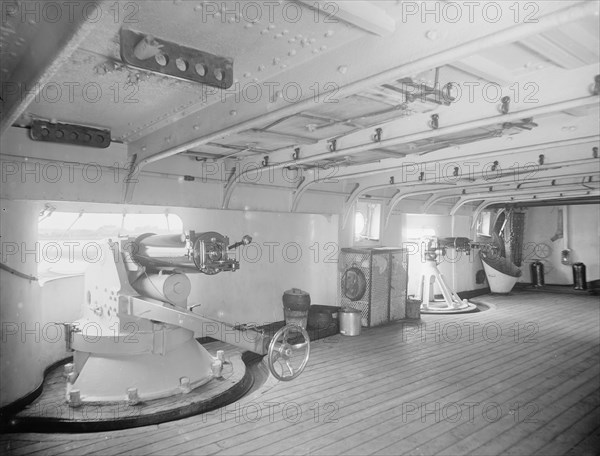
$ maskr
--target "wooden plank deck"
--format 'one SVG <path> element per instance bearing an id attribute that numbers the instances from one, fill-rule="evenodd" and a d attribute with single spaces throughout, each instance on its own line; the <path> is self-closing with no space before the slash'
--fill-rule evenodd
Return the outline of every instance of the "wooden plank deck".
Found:
<path id="1" fill-rule="evenodd" d="M 313 342 L 310 362 L 303 374 L 295 381 L 277 383 L 271 379 L 261 388 L 237 403 L 207 414 L 167 423 L 128 430 L 90 434 L 6 434 L 0 438 L 0 449 L 14 455 L 123 454 L 413 454 L 598 454 L 600 439 L 600 304 L 597 297 L 520 292 L 510 296 L 487 296 L 479 299 L 493 306 L 489 311 L 460 315 L 425 315 L 420 326 L 396 324 L 364 330 L 360 337 L 347 338 L 339 335 Z"/>

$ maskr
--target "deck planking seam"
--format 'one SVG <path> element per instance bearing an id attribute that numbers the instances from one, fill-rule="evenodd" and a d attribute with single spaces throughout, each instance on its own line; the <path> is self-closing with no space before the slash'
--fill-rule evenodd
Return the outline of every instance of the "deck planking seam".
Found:
<path id="1" fill-rule="evenodd" d="M 363 412 L 357 421 L 358 423 L 356 427 L 361 429 L 361 433 L 356 438 L 363 438 L 364 426 L 371 424 L 371 428 L 375 428 L 382 427 L 381 432 L 388 430 L 390 421 L 398 412 L 396 405 L 399 401 L 386 401 L 384 397 L 384 404 L 387 404 L 388 408 L 384 410 L 378 410 L 375 415 L 365 417 Z M 417 397 L 402 397 L 402 401 L 399 405 L 418 401 L 420 402 L 425 401 L 429 403 L 433 400 L 440 398 L 440 394 L 445 389 L 452 389 L 449 387 L 430 391 L 420 391 L 413 394 Z M 444 397 L 448 401 L 461 402 L 463 398 L 456 398 L 452 396 L 461 393 L 469 394 L 467 399 L 472 400 L 472 388 L 477 388 L 482 382 L 482 380 L 477 380 L 470 386 Z M 319 439 L 316 435 L 311 439 L 311 443 L 320 443 L 324 440 L 332 440 L 332 446 L 340 447 L 335 441 L 336 434 L 349 433 L 343 428 L 336 431 L 327 430 L 325 439 Z M 410 422 L 418 420 L 415 418 L 401 424 L 404 426 L 408 426 Z M 325 454 L 329 451 L 334 451 L 334 448 L 326 447 L 324 449 Z M 495 382 L 500 384 L 500 379 L 492 375 L 487 378 L 492 378 L 499 381 Z M 381 435 L 375 435 L 371 440 L 381 439 Z M 269 453 L 268 449 L 263 447 L 259 451 Z M 518 370 L 520 366 L 514 366 L 513 370 Z M 346 442 L 342 441 L 341 447 L 344 447 Z M 347 427 L 354 423 L 347 423 Z M 348 439 L 353 440 L 351 434 Z"/>
<path id="2" fill-rule="evenodd" d="M 295 426 L 295 430 L 297 427 L 298 426 Z"/>
<path id="3" fill-rule="evenodd" d="M 418 341 L 406 343 L 399 339 L 397 333 L 400 325 L 396 324 L 364 332 L 365 337 L 349 339 L 345 338 L 344 343 L 332 344 L 314 344 L 314 352 L 317 356 L 314 363 L 309 363 L 309 367 L 300 379 L 306 378 L 310 383 L 311 389 L 323 382 L 323 371 L 327 372 L 327 380 L 335 376 L 335 370 L 340 368 L 337 363 L 340 354 L 346 354 L 350 352 L 354 361 L 372 361 L 374 357 L 370 356 L 363 360 L 368 353 L 378 352 L 377 348 L 383 340 L 394 347 L 375 360 L 387 360 L 406 355 L 419 356 L 419 360 L 426 358 L 439 350 L 439 346 L 424 347 L 425 344 Z M 542 325 L 548 329 L 553 327 L 557 329 L 555 337 L 561 334 L 569 336 L 569 332 L 560 328 L 560 324 L 567 325 L 572 322 L 580 322 L 571 315 L 564 315 L 565 306 L 560 304 L 557 299 L 551 300 L 550 305 L 541 303 L 541 298 L 527 306 L 519 306 L 517 302 L 496 307 L 498 311 L 488 311 L 475 314 L 460 316 L 461 321 L 472 321 L 479 320 L 483 325 L 487 322 L 496 320 L 504 330 L 517 320 L 524 321 L 538 321 L 542 330 Z M 118 445 L 118 441 L 136 437 L 140 440 L 144 438 L 160 438 L 179 430 L 187 431 L 198 425 L 201 417 L 192 417 L 168 426 L 159 425 L 151 429 L 120 431 L 101 434 Z M 298 383 L 297 387 L 288 384 L 273 388 L 263 396 L 266 400 L 273 400 L 273 398 L 288 397 L 290 393 L 306 396 L 306 389 L 307 385 Z M 53 448 L 63 447 L 73 450 L 73 445 L 77 446 L 84 443 L 83 447 L 90 446 L 90 450 L 94 448 L 94 441 L 98 444 L 98 434 L 87 436 L 78 435 L 71 439 L 65 440 L 64 434 L 55 440 L 59 445 Z M 207 436 L 200 436 L 204 444 L 201 448 L 203 453 L 216 451 L 223 448 L 228 443 L 217 441 L 212 443 L 205 440 Z M 212 434 L 219 434 L 231 427 L 238 431 L 246 428 L 243 424 L 231 426 L 232 423 L 220 423 L 216 422 Z M 436 322 L 447 321 L 447 316 L 426 316 L 423 322 L 428 325 Z M 456 356 L 456 351 L 444 349 L 438 357 L 451 356 L 451 360 L 457 361 Z M 365 369 L 348 370 L 348 376 L 366 374 Z M 442 380 L 438 379 L 439 383 L 452 383 L 453 379 L 447 379 Z M 16 438 L 22 435 L 16 434 L 9 438 L 17 443 Z M 505 348 L 507 344 L 499 344 L 500 352 Z M 591 318 L 592 323 L 597 329 L 596 318 Z M 576 299 L 565 302 L 576 302 L 579 306 L 581 302 Z M 478 346 L 472 348 L 470 353 L 476 353 Z M 40 450 L 52 453 L 51 449 L 45 448 Z M 576 340 L 582 339 L 587 342 L 586 338 L 575 337 Z M 490 301 L 502 302 L 498 298 Z M 557 326 L 558 316 L 562 319 Z M 329 390 L 321 390 L 323 394 Z M 41 434 L 43 439 L 48 436 Z M 554 322 L 554 327 L 548 324 Z M 24 434 L 23 438 L 30 435 Z M 183 423 L 183 429 L 179 426 Z"/>
<path id="4" fill-rule="evenodd" d="M 397 417 L 398 411 L 392 410 L 381 415 L 381 422 L 374 422 L 366 431 L 373 431 L 369 436 L 364 435 L 365 429 L 362 429 L 361 434 L 356 436 L 350 436 L 339 444 L 332 443 L 330 447 L 326 446 L 315 453 L 319 454 L 334 450 L 333 446 L 342 451 L 355 448 L 357 455 L 371 447 L 376 451 L 382 449 L 397 441 L 402 440 L 404 446 L 414 440 L 414 434 L 429 434 L 423 441 L 431 440 L 431 435 L 439 435 L 442 430 L 437 429 L 435 433 L 431 433 L 431 419 L 426 420 L 427 426 L 420 425 L 417 419 L 422 418 L 420 414 L 409 420 L 404 421 L 404 415 L 401 425 L 402 434 L 398 433 L 390 435 L 386 438 L 388 445 L 386 445 L 381 437 L 394 430 L 396 423 L 392 420 Z M 502 404 L 511 399 L 498 399 L 504 395 L 511 398 L 512 384 L 508 385 L 504 384 L 506 388 L 502 391 L 492 395 L 486 394 L 488 385 L 477 391 L 468 395 L 468 402 L 498 402 Z M 527 372 L 523 372 L 510 378 L 513 384 L 532 378 L 538 375 Z M 419 403 L 430 403 L 441 398 L 434 392 L 418 398 Z M 446 403 L 452 402 L 465 403 L 464 398 L 454 397 L 455 394 L 445 397 Z M 451 428 L 460 425 L 445 421 L 444 424 Z M 371 420 L 361 420 L 361 426 L 371 424 Z M 578 357 L 585 357 L 587 352 L 583 351 Z M 417 441 L 414 446 L 418 446 L 422 441 Z M 362 437 L 363 443 L 356 442 Z M 463 390 L 459 392 L 464 393 L 471 390 Z M 410 432 L 416 427 L 415 433 Z M 374 440 L 379 446 L 373 444 Z M 575 363 L 577 358 L 573 358 Z"/>

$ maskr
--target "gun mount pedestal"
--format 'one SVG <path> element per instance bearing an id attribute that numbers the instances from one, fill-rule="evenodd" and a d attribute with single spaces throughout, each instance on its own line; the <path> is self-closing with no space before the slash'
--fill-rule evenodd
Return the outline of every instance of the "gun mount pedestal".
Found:
<path id="1" fill-rule="evenodd" d="M 417 299 L 421 300 L 421 313 L 460 313 L 471 312 L 475 310 L 476 306 L 466 300 L 462 300 L 452 288 L 448 284 L 444 276 L 440 271 L 438 267 L 438 257 L 445 254 L 446 248 L 453 248 L 459 251 L 464 251 L 468 253 L 474 245 L 468 238 L 447 238 L 443 239 L 435 238 L 425 238 L 421 244 L 422 254 L 421 277 L 419 282 Z M 443 297 L 442 299 L 435 299 L 434 287 L 437 283 Z"/>

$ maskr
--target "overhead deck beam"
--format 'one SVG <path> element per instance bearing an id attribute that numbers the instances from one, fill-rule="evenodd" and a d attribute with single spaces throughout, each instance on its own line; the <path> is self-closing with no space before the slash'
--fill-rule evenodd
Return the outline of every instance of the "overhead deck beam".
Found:
<path id="1" fill-rule="evenodd" d="M 598 143 L 600 136 L 596 135 L 586 137 L 557 141 L 548 142 L 507 149 L 498 149 L 486 152 L 458 155 L 454 155 L 450 158 L 438 158 L 426 160 L 421 160 L 420 157 L 411 156 L 406 159 L 400 159 L 396 160 L 388 166 L 375 169 L 368 165 L 352 167 L 355 168 L 364 168 L 364 170 L 350 173 L 338 174 L 334 177 L 338 180 L 352 180 L 387 173 L 392 173 L 402 168 L 406 163 L 423 165 L 429 163 L 437 163 L 449 161 L 455 162 L 463 159 L 484 158 L 490 158 L 514 154 L 519 154 L 536 151 L 567 147 L 583 144 Z M 440 152 L 446 149 L 441 149 L 435 152 Z M 412 161 L 408 162 L 409 158 Z"/>
<path id="2" fill-rule="evenodd" d="M 412 74 L 431 69 L 469 56 L 489 48 L 517 41 L 531 35 L 535 35 L 567 23 L 585 18 L 598 12 L 598 5 L 594 2 L 584 2 L 543 16 L 534 23 L 521 23 L 493 34 L 477 38 L 452 48 L 373 75 L 321 93 L 319 99 L 322 100 L 325 96 L 334 94 L 340 99 L 369 88 Z M 256 117 L 245 120 L 191 139 L 186 135 L 176 135 L 183 140 L 178 144 L 153 154 L 154 144 L 162 144 L 159 138 L 162 133 L 157 132 L 137 141 L 131 145 L 131 154 L 137 154 L 139 166 L 143 167 L 156 161 L 190 150 L 217 139 L 274 122 L 280 119 L 314 107 L 315 99 L 311 96 L 301 101 Z M 372 55 L 354 55 L 359 60 L 369 61 Z"/>
<path id="3" fill-rule="evenodd" d="M 593 144 L 598 140 L 597 136 L 589 138 L 582 138 L 582 140 L 569 140 L 558 143 L 551 146 L 547 144 L 510 149 L 505 151 L 496 151 L 487 155 L 486 153 L 453 158 L 439 161 L 426 161 L 411 163 L 409 165 L 425 165 L 428 163 L 436 162 L 444 165 L 448 162 L 455 162 L 462 159 L 471 159 L 479 157 L 487 159 L 492 157 L 507 156 L 518 154 L 544 152 L 546 160 L 544 165 L 539 165 L 539 171 L 547 171 L 551 169 L 550 166 L 562 168 L 561 162 L 552 162 L 552 155 L 559 154 L 562 159 L 563 151 L 558 147 L 564 147 L 572 145 L 587 144 L 591 142 Z M 351 209 L 358 199 L 364 194 L 371 192 L 394 188 L 398 188 L 417 185 L 428 185 L 427 181 L 423 182 L 403 180 L 386 183 L 360 187 L 356 187 L 346 203 L 346 208 L 343 220 L 343 225 L 346 225 Z M 591 153 L 586 151 L 577 153 L 577 157 L 582 157 L 583 163 L 596 163 L 598 159 L 593 157 L 593 147 Z M 438 186 L 436 190 L 443 191 L 452 191 L 458 189 L 458 184 L 444 188 Z M 461 189 L 483 184 L 474 182 L 473 184 L 463 184 Z M 497 185 L 502 180 L 496 180 L 493 182 L 487 182 L 482 185 Z M 564 166 L 570 166 L 574 164 L 573 160 L 564 162 Z M 596 166 L 591 172 L 587 172 L 588 175 L 598 171 Z M 521 160 L 528 160 L 524 156 L 520 156 Z M 400 170 L 402 166 L 397 166 L 396 171 Z M 393 204 L 393 197 L 389 204 Z M 588 155 L 588 160 L 584 157 Z"/>
<path id="4" fill-rule="evenodd" d="M 41 89 L 64 64 L 96 25 L 97 20 L 87 19 L 97 17 L 100 6 L 103 0 L 83 0 L 74 2 L 54 2 L 54 7 L 59 9 L 60 17 L 57 21 L 45 20 L 43 14 L 28 15 L 20 8 L 31 8 L 32 4 L 40 4 L 44 2 L 15 2 L 15 9 L 11 10 L 9 5 L 2 5 L 2 17 L 12 11 L 13 16 L 19 24 L 28 18 L 37 17 L 39 22 L 31 25 L 37 28 L 36 38 L 29 43 L 29 47 L 17 66 L 7 78 L 2 80 L 3 86 L 2 94 L 3 100 L 0 116 L 0 135 L 4 134 L 9 127 L 16 121 L 38 94 Z"/>
<path id="5" fill-rule="evenodd" d="M 548 187 L 536 189 L 529 188 L 525 189 L 494 193 L 492 192 L 482 193 L 470 195 L 466 195 L 460 198 L 453 206 L 449 212 L 449 215 L 455 215 L 462 206 L 471 202 L 486 200 L 491 198 L 503 198 L 510 197 L 510 201 L 521 196 L 535 197 L 535 199 L 544 199 L 548 194 L 552 194 L 561 196 L 565 193 L 577 191 L 585 193 L 587 192 L 598 191 L 598 189 L 593 189 L 587 188 L 581 184 L 573 184 L 562 186 L 559 188 Z"/>
<path id="6" fill-rule="evenodd" d="M 316 155 L 301 159 L 270 165 L 268 169 L 273 170 L 309 163 L 320 160 L 355 154 L 379 148 L 391 147 L 424 139 L 459 133 L 468 130 L 506 122 L 516 121 L 524 118 L 533 117 L 569 109 L 574 107 L 592 105 L 598 102 L 598 96 L 590 96 L 571 100 L 567 100 L 560 102 L 507 114 L 494 116 L 458 124 L 434 130 L 430 130 L 374 142 Z M 227 209 L 235 186 L 241 182 L 243 177 L 256 171 L 252 169 L 241 173 L 229 182 L 225 191 L 222 208 Z"/>
<path id="7" fill-rule="evenodd" d="M 538 201 L 551 200 L 563 200 L 572 199 L 573 197 L 579 195 L 573 195 L 573 193 L 579 193 L 577 192 L 571 191 L 569 195 L 559 196 L 561 195 L 553 196 L 549 195 L 545 198 L 538 198 L 534 196 L 528 197 L 520 197 L 510 201 L 511 204 L 522 202 Z M 471 228 L 474 228 L 478 218 L 481 213 L 487 208 L 493 205 L 505 202 L 507 200 L 504 198 L 497 199 L 493 198 L 484 200 L 477 208 L 472 217 L 473 217 Z M 590 190 L 587 196 L 591 198 L 596 198 L 600 196 L 600 191 L 594 190 Z"/>
<path id="8" fill-rule="evenodd" d="M 513 78 L 510 72 L 500 65 L 485 57 L 477 55 L 473 55 L 452 63 L 452 66 L 458 69 L 473 75 L 481 77 L 489 81 L 495 82 L 501 86 L 507 85 L 511 83 Z"/>
<path id="9" fill-rule="evenodd" d="M 437 194 L 453 189 L 450 187 L 438 187 L 416 192 L 397 193 L 388 203 L 384 226 L 387 226 L 395 207 L 404 199 L 411 196 L 430 194 Z M 486 182 L 466 185 L 462 187 L 473 188 L 482 188 L 507 185 L 514 183 L 509 180 L 519 173 L 515 173 L 500 181 L 495 181 L 494 183 Z M 564 175 L 552 175 L 544 176 L 544 178 L 548 180 L 554 178 L 583 177 L 591 174 L 588 172 L 584 172 L 580 171 Z M 344 220 L 344 224 L 346 223 L 352 206 L 348 206 Z M 552 171 L 552 169 L 547 168 L 546 169 L 542 169 L 539 171 Z M 573 166 L 582 166 L 578 163 Z M 592 158 L 588 162 L 592 163 Z M 489 196 L 493 195 L 492 191 Z"/>
<path id="10" fill-rule="evenodd" d="M 536 108 L 529 108 L 532 103 L 523 103 L 506 114 L 500 114 L 498 104 L 486 102 L 469 103 L 466 111 L 464 106 L 448 114 L 441 113 L 439 118 L 444 119 L 444 126 L 435 129 L 426 127 L 428 118 L 416 118 L 408 125 L 404 119 L 398 119 L 352 133 L 336 138 L 336 146 L 328 152 L 321 152 L 328 149 L 322 140 L 318 145 L 302 148 L 301 158 L 291 158 L 290 148 L 269 154 L 269 171 L 344 157 L 382 148 L 391 148 L 427 140 L 433 140 L 459 134 L 476 129 L 496 129 L 501 132 L 504 124 L 519 123 L 526 118 L 537 119 L 541 116 L 598 105 L 598 95 L 593 93 L 591 82 L 596 77 L 597 69 L 592 67 L 585 67 L 581 69 L 572 71 L 572 85 L 557 87 L 551 79 L 546 81 L 547 85 L 540 95 L 540 100 L 547 100 L 543 105 L 536 99 Z M 256 169 L 256 164 L 246 160 L 238 165 L 238 169 L 247 169 L 239 174 L 226 186 L 222 207 L 227 209 L 234 187 Z M 374 139 L 374 133 L 378 127 L 383 133 L 383 139 Z M 454 124 L 445 127 L 446 118 L 451 118 Z M 423 125 L 424 130 L 414 132 L 416 125 Z M 313 185 L 317 181 L 307 181 L 304 185 Z M 373 174 L 386 171 L 373 169 Z M 407 156 L 419 156 L 418 151 Z M 406 134 L 407 128 L 413 132 Z M 298 205 L 293 203 L 292 209 Z M 347 147 L 340 147 L 341 143 Z M 562 98 L 556 99 L 557 95 Z"/>
<path id="11" fill-rule="evenodd" d="M 310 8 L 318 11 L 335 22 L 339 19 L 352 25 L 376 35 L 383 36 L 391 35 L 396 30 L 396 21 L 381 8 L 370 2 L 361 0 L 343 1 L 331 2 L 333 1 L 297 0 L 300 3 L 305 5 Z"/>
<path id="12" fill-rule="evenodd" d="M 584 197 L 580 196 L 571 196 L 573 197 L 562 199 L 560 204 L 565 205 L 596 205 L 600 204 L 600 200 L 599 196 L 588 196 Z M 555 206 L 559 205 L 555 199 L 546 199 L 542 201 L 535 200 L 524 202 L 518 201 L 509 203 L 510 206 L 514 206 L 519 208 L 528 207 L 542 207 Z M 503 207 L 507 205 L 506 201 L 489 205 L 488 208 Z"/>
<path id="13" fill-rule="evenodd" d="M 536 193 L 555 192 L 564 189 L 574 188 L 583 189 L 587 188 L 591 189 L 591 187 L 585 187 L 584 183 L 553 184 L 550 182 L 541 186 L 525 187 L 520 186 L 513 190 L 505 192 L 465 193 L 452 193 L 443 195 L 435 194 L 423 205 L 423 213 L 427 213 L 430 208 L 441 201 L 450 199 L 459 198 L 459 200 L 456 204 L 467 199 L 472 201 L 475 198 L 487 198 L 491 195 L 498 196 L 504 196 L 503 193 L 507 196 L 517 195 L 523 192 Z M 553 180 L 572 178 L 573 176 L 562 176 Z"/>

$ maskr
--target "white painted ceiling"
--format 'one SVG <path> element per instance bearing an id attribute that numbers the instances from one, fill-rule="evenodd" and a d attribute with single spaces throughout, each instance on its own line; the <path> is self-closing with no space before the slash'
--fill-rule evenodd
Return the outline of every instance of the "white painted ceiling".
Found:
<path id="1" fill-rule="evenodd" d="M 515 10 L 504 4 L 500 21 L 493 21 L 479 10 L 469 19 L 465 2 L 455 2 L 464 17 L 454 22 L 448 2 L 406 2 L 396 1 L 360 2 L 365 14 L 351 20 L 329 20 L 328 15 L 308 8 L 304 2 L 259 2 L 217 1 L 103 1 L 93 28 L 59 66 L 42 80 L 42 88 L 30 103 L 23 103 L 14 125 L 28 127 L 35 118 L 111 129 L 113 141 L 127 143 L 131 154 L 143 159 L 170 150 L 202 160 L 248 160 L 270 156 L 270 163 L 286 162 L 297 147 L 304 157 L 326 153 L 333 138 L 340 148 L 362 143 L 380 126 L 384 139 L 431 130 L 431 114 L 438 114 L 441 128 L 499 114 L 500 94 L 511 96 L 510 113 L 557 102 L 592 96 L 595 75 L 599 74 L 599 40 L 598 2 L 551 1 L 522 4 Z M 450 158 L 461 148 L 481 155 L 504 148 L 586 138 L 598 146 L 598 104 L 590 103 L 574 108 L 545 113 L 534 118 L 535 129 L 524 129 L 498 122 L 447 134 L 330 158 L 310 160 L 297 165 L 307 168 L 336 165 L 348 173 L 393 169 L 393 161 L 412 155 L 422 157 L 437 150 L 435 157 Z M 223 91 L 192 82 L 128 67 L 120 59 L 119 29 L 125 28 L 234 60 L 234 88 Z M 36 75 L 47 70 L 36 52 L 42 40 L 53 40 L 42 10 L 28 17 L 21 14 L 26 2 L 4 2 L 0 38 L 1 75 L 4 93 L 11 84 L 33 84 Z M 409 82 L 433 88 L 438 73 L 438 88 L 450 82 L 463 88 L 461 99 L 447 106 L 419 98 L 413 101 L 400 91 Z M 301 105 L 275 90 L 274 95 L 248 101 L 253 85 L 265 88 L 267 83 L 295 85 L 302 90 L 302 99 L 315 98 L 313 103 Z M 548 15 L 591 4 L 588 13 L 538 31 L 536 22 Z M 395 32 L 382 37 L 366 30 L 360 20 L 381 23 L 381 17 L 395 22 Z M 483 38 L 503 33 L 515 27 L 531 32 L 518 34 L 518 39 L 483 42 Z M 454 59 L 451 51 L 466 43 L 482 41 L 482 48 Z M 493 101 L 482 99 L 481 87 L 495 83 L 500 91 L 491 90 Z M 396 68 L 411 65 L 418 71 L 399 72 L 388 79 L 381 76 Z M 414 6 L 439 12 L 425 17 L 408 13 Z M 468 99 L 465 91 L 469 84 L 478 86 L 474 100 Z M 16 102 L 3 95 L 3 116 Z M 302 11 L 299 21 L 293 21 L 283 13 Z M 49 49 L 59 54 L 62 43 L 54 43 Z M 349 2 L 333 2 L 344 12 Z M 430 56 L 432 66 L 417 64 Z M 74 27 L 76 21 L 59 23 L 63 27 Z M 31 81 L 13 79 L 30 73 Z M 333 87 L 340 89 L 329 95 L 322 93 Z"/>

